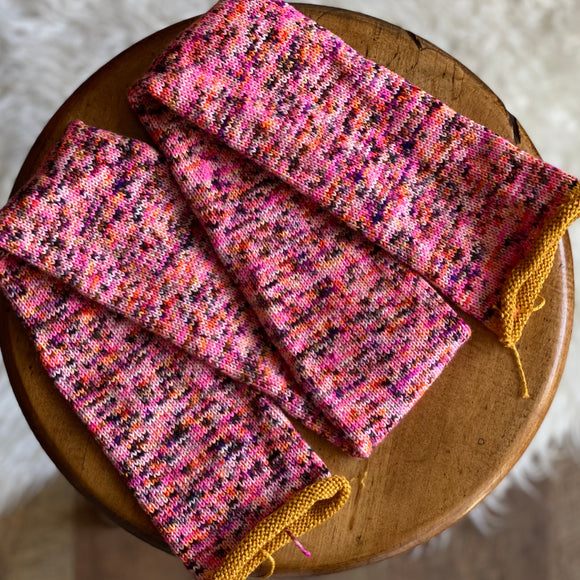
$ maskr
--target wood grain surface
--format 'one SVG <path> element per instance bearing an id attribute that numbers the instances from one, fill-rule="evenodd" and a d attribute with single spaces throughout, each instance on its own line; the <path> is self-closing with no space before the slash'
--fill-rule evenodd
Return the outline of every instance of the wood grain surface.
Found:
<path id="1" fill-rule="evenodd" d="M 341 570 L 401 553 L 435 536 L 463 516 L 495 487 L 525 450 L 547 412 L 561 376 L 571 334 L 573 299 L 573 278 L 570 245 L 566 235 L 559 247 L 551 274 L 542 292 L 547 304 L 532 316 L 518 345 L 530 388 L 531 399 L 520 398 L 521 385 L 512 353 L 500 345 L 496 338 L 473 319 L 466 317 L 474 335 L 410 413 L 367 460 L 352 459 L 303 428 L 298 427 L 333 472 L 348 477 L 354 486 L 348 505 L 332 519 L 303 537 L 303 542 L 314 555 L 308 560 L 291 544 L 276 553 L 277 574 L 305 575 Z M 47 453 L 76 488 L 134 534 L 161 548 L 167 548 L 86 429 L 58 393 L 42 368 L 29 337 L 7 303 L 2 297 L 1 346 L 10 380 L 25 416 Z M 486 85 L 452 57 L 416 35 L 379 20 L 350 11 L 295 3 L 297 8 L 337 34 L 359 52 L 402 75 L 459 111 L 507 138 L 526 151 L 538 155 L 522 127 Z M 135 44 L 96 72 L 65 102 L 44 129 L 29 154 L 16 181 L 15 191 L 25 182 L 71 120 L 80 119 L 86 123 L 151 142 L 126 103 L 126 90 L 146 69 L 158 53 L 194 19 L 171 26 Z"/>

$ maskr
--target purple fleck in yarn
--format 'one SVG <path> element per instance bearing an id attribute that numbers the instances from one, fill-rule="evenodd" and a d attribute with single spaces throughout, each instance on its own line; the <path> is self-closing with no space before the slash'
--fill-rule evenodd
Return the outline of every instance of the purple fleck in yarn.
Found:
<path id="1" fill-rule="evenodd" d="M 283 414 L 266 396 L 223 375 L 163 338 L 141 329 L 133 322 L 82 296 L 63 283 L 0 250 L 0 287 L 32 335 L 44 366 L 58 389 L 97 440 L 172 550 L 200 579 L 211 578 L 237 544 L 260 522 L 306 487 L 331 476 L 325 466 L 293 428 Z"/>
<path id="2" fill-rule="evenodd" d="M 469 329 L 428 283 L 336 219 L 273 176 L 184 119 L 176 116 L 136 88 L 131 93 L 130 102 L 165 156 L 179 186 L 199 218 L 223 263 L 254 309 L 267 332 L 304 389 L 344 438 L 343 448 L 364 458 L 398 424 L 440 373 L 469 335 Z"/>
<path id="3" fill-rule="evenodd" d="M 141 81 L 141 88 L 182 116 L 281 178 L 298 191 L 318 203 L 429 280 L 455 303 L 490 327 L 510 347 L 517 341 L 551 266 L 558 241 L 569 224 L 580 215 L 580 189 L 576 178 L 521 150 L 483 126 L 462 115 L 392 71 L 359 54 L 341 39 L 281 0 L 222 0 L 178 37 Z"/>

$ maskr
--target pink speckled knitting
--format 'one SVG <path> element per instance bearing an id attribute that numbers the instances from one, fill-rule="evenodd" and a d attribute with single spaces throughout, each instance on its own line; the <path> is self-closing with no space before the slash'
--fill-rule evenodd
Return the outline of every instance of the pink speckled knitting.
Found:
<path id="1" fill-rule="evenodd" d="M 130 103 L 168 160 L 144 143 L 74 122 L 31 181 L 0 211 L 0 286 L 30 331 L 48 374 L 106 451 L 176 555 L 203 580 L 242 580 L 275 550 L 328 518 L 347 501 L 349 482 L 331 474 L 282 414 L 282 410 L 355 456 L 368 456 L 432 384 L 470 332 L 430 284 L 491 328 L 513 350 L 550 268 L 558 242 L 568 224 L 580 214 L 580 187 L 576 179 L 522 151 L 356 51 L 282 0 L 220 0 L 208 13 L 178 37 L 130 92 Z"/>
<path id="2" fill-rule="evenodd" d="M 0 251 L 0 287 L 31 332 L 44 366 L 59 390 L 94 435 L 174 553 L 201 579 L 241 580 L 266 558 L 260 550 L 273 551 L 291 539 L 283 530 L 287 527 L 299 535 L 331 516 L 348 499 L 348 481 L 332 476 L 278 408 L 265 396 L 218 373 L 169 342 L 140 329 L 137 325 L 75 292 L 58 281 Z M 298 510 L 288 515 L 282 528 L 272 527 L 271 539 L 260 544 L 235 566 L 230 557 L 244 538 L 252 537 L 253 530 L 269 526 L 286 507 L 302 500 Z"/>
<path id="3" fill-rule="evenodd" d="M 136 86 L 129 99 L 166 158 L 180 188 L 203 225 L 220 258 L 252 306 L 269 335 L 304 390 L 345 439 L 342 446 L 354 455 L 367 456 L 410 410 L 469 336 L 469 328 L 424 280 L 295 191 L 197 127 L 163 109 Z"/>
<path id="4" fill-rule="evenodd" d="M 0 213 L 0 287 L 31 334 L 44 366 L 54 383 L 101 445 L 175 554 L 201 579 L 242 580 L 271 553 L 333 515 L 346 502 L 350 487 L 344 477 L 332 476 L 274 403 L 259 391 L 232 378 L 255 379 L 258 364 L 262 375 L 284 376 L 275 351 L 266 342 L 247 305 L 220 270 L 155 151 L 148 145 L 74 122 L 37 173 Z M 284 394 L 270 393 L 293 409 Z M 284 382 L 284 393 L 293 394 Z"/>
<path id="5" fill-rule="evenodd" d="M 286 412 L 334 443 L 339 445 L 345 439 L 301 390 L 267 337 L 243 295 L 232 283 L 158 153 L 147 144 L 86 125 L 80 121 L 70 124 L 62 138 L 33 178 L 11 199 L 0 215 L 0 247 L 68 284 L 85 296 L 130 319 L 143 328 L 155 332 L 226 375 L 269 394 Z"/>
<path id="6" fill-rule="evenodd" d="M 542 285 L 549 272 L 559 240 L 569 223 L 580 215 L 580 188 L 575 178 L 521 150 L 493 132 L 458 113 L 393 72 L 358 53 L 345 42 L 282 0 L 220 0 L 210 11 L 179 36 L 143 79 L 139 87 L 183 118 L 214 135 L 328 210 L 429 280 L 460 307 L 492 328 L 506 345 L 513 347 L 530 315 Z"/>

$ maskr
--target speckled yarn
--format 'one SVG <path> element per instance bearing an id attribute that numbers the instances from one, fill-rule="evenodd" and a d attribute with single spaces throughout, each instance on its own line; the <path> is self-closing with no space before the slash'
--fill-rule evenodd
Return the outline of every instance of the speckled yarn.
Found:
<path id="1" fill-rule="evenodd" d="M 41 168 L 0 213 L 0 246 L 54 277 L 65 281 L 85 296 L 129 318 L 143 328 L 159 334 L 224 374 L 269 394 L 286 412 L 337 445 L 341 445 L 344 438 L 302 391 L 268 338 L 244 296 L 231 281 L 157 151 L 147 144 L 74 121 L 68 128 Z"/>
<path id="2" fill-rule="evenodd" d="M 424 276 L 459 306 L 492 328 L 506 344 L 513 345 L 518 339 L 552 263 L 558 241 L 571 221 L 580 216 L 580 188 L 575 178 L 513 146 L 508 141 L 457 112 L 388 69 L 364 57 L 338 37 L 281 0 L 220 0 L 210 11 L 177 38 L 142 83 L 142 87 L 173 110 L 276 175 Z"/>
<path id="3" fill-rule="evenodd" d="M 217 354 L 226 359 L 239 343 L 257 350 L 264 360 L 274 360 L 273 350 L 259 349 L 260 333 L 240 295 L 221 303 L 228 294 L 213 265 L 204 262 L 205 250 L 187 212 L 171 189 L 157 154 L 147 145 L 77 123 L 70 126 L 63 139 L 33 178 L 0 213 L 0 287 L 31 334 L 44 366 L 54 383 L 101 445 L 175 554 L 202 579 L 242 580 L 273 551 L 332 516 L 346 501 L 350 488 L 346 479 L 332 475 L 268 397 L 216 370 Z M 205 291 L 221 306 L 222 316 L 233 315 L 229 325 L 218 316 L 211 339 L 224 341 L 220 351 L 211 352 L 200 339 L 212 318 L 203 305 Z M 184 331 L 163 339 L 166 324 L 178 317 L 178 301 Z M 170 270 L 176 277 L 169 289 Z M 94 298 L 106 298 L 108 308 Z M 235 363 L 219 370 L 237 369 Z M 193 317 L 195 303 L 201 308 Z M 199 344 L 190 354 L 187 347 Z"/>
<path id="4" fill-rule="evenodd" d="M 344 503 L 349 485 L 331 474 L 275 405 L 265 396 L 224 376 L 164 339 L 141 329 L 131 321 L 85 298 L 53 278 L 2 251 L 0 255 L 0 287 L 31 333 L 43 364 L 58 389 L 93 434 L 170 547 L 199 578 L 210 578 L 226 564 L 228 555 L 261 522 L 268 522 L 268 517 L 293 499 L 325 485 L 329 488 L 328 497 L 320 497 L 329 516 Z M 286 524 L 291 530 L 318 516 L 316 502 Z M 234 574 L 226 577 L 243 580 L 247 574 Z M 264 558 L 263 554 L 254 554 L 257 566 Z"/>
<path id="5" fill-rule="evenodd" d="M 165 110 L 136 87 L 129 98 L 140 118 L 164 154 L 180 188 L 203 225 L 217 253 L 252 306 L 269 335 L 303 387 L 345 439 L 344 445 L 352 455 L 367 456 L 408 412 L 437 377 L 469 334 L 469 328 L 427 282 L 332 216 L 276 178 L 197 127 Z"/>

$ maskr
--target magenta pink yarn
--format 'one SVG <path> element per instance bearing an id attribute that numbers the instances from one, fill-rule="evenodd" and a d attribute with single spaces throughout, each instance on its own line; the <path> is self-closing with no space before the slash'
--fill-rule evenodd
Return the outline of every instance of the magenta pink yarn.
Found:
<path id="1" fill-rule="evenodd" d="M 177 38 L 140 82 L 141 89 L 193 124 L 199 126 L 325 208 L 431 282 L 459 307 L 488 324 L 501 306 L 501 291 L 512 271 L 529 252 L 563 204 L 570 200 L 578 183 L 574 177 L 512 145 L 509 141 L 461 114 L 397 74 L 358 53 L 344 41 L 282 0 L 222 0 Z"/>

